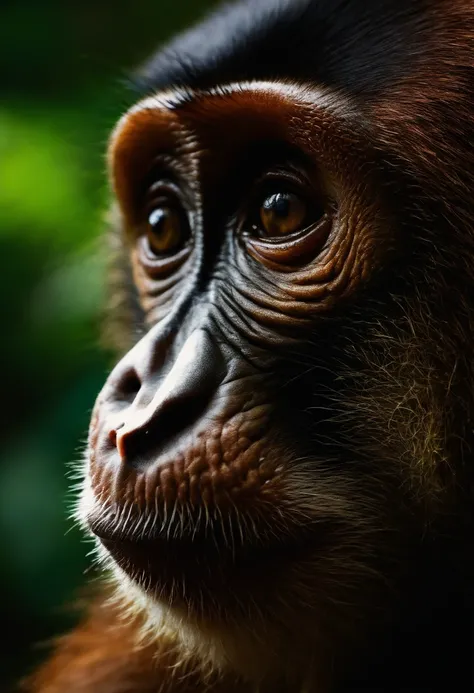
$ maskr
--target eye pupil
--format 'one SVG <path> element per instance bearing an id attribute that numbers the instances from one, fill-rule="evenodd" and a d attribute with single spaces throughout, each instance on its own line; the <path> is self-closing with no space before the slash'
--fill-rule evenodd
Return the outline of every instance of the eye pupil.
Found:
<path id="1" fill-rule="evenodd" d="M 265 198 L 260 208 L 260 217 L 263 234 L 271 237 L 278 236 L 284 236 L 298 231 L 303 228 L 307 215 L 307 207 L 304 201 L 296 194 L 289 192 L 278 192 L 272 194 Z"/>
<path id="2" fill-rule="evenodd" d="M 291 204 L 288 194 L 276 193 L 267 198 L 264 202 L 263 209 L 265 213 L 272 213 L 273 215 L 282 219 L 287 218 L 290 212 Z"/>

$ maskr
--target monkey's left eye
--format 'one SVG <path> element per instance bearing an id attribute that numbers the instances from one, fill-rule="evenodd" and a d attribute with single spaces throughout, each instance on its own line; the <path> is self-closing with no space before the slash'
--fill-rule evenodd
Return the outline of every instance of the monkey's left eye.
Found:
<path id="1" fill-rule="evenodd" d="M 250 216 L 247 216 L 247 234 L 262 240 L 277 243 L 285 242 L 309 229 L 321 221 L 325 214 L 323 207 L 316 199 L 316 194 L 307 185 L 282 181 L 271 178 L 264 181 L 263 186 L 257 186 L 257 194 L 253 196 L 253 202 L 250 207 Z"/>
<path id="2" fill-rule="evenodd" d="M 271 179 L 264 181 L 264 190 L 260 189 L 250 207 L 250 215 L 246 214 L 242 226 L 242 239 L 251 255 L 271 267 L 280 269 L 309 261 L 321 250 L 329 234 L 331 226 L 331 211 L 323 197 L 319 197 L 313 188 L 297 181 L 288 182 Z"/>
<path id="3" fill-rule="evenodd" d="M 281 192 L 276 192 L 267 196 L 262 202 L 259 210 L 260 222 L 259 227 L 253 226 L 254 230 L 258 231 L 260 236 L 275 237 L 283 237 L 297 232 L 304 228 L 308 214 L 308 207 L 305 201 L 299 196 L 292 192 L 285 191 Z"/>

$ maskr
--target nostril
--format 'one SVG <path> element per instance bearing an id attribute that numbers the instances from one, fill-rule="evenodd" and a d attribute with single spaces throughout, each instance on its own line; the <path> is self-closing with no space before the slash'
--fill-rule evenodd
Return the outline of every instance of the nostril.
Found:
<path id="1" fill-rule="evenodd" d="M 141 382 L 135 370 L 131 369 L 122 376 L 119 384 L 118 389 L 120 397 L 128 401 L 133 401 L 139 392 L 141 388 Z"/>
<path id="2" fill-rule="evenodd" d="M 159 448 L 162 452 L 169 446 L 174 444 L 177 438 L 191 428 L 194 423 L 204 414 L 212 398 L 212 393 L 207 393 L 200 396 L 196 396 L 191 398 L 173 399 L 162 402 L 159 411 L 145 424 L 132 428 L 120 433 L 121 426 L 110 432 L 110 436 L 114 433 L 114 444 L 119 452 L 121 458 L 136 468 L 140 468 L 142 464 L 146 466 Z"/>

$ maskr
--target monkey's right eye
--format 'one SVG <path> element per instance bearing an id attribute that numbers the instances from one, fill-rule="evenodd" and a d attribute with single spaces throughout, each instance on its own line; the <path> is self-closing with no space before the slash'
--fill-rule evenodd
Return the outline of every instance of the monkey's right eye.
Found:
<path id="1" fill-rule="evenodd" d="M 163 205 L 152 210 L 148 218 L 147 240 L 148 248 L 153 255 L 160 256 L 177 252 L 182 246 L 186 239 L 183 226 L 182 216 L 179 211 L 168 206 Z"/>
<path id="2" fill-rule="evenodd" d="M 170 184 L 160 182 L 152 185 L 147 195 L 144 207 L 144 220 L 142 228 L 142 247 L 148 258 L 152 260 L 174 256 L 185 247 L 190 238 L 190 228 L 186 212 L 180 200 L 176 189 Z"/>

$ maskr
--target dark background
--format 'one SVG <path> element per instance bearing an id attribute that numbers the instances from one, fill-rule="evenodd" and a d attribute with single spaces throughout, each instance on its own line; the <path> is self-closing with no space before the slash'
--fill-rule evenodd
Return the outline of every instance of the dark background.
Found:
<path id="1" fill-rule="evenodd" d="M 46 653 L 37 645 L 68 627 L 75 620 L 69 608 L 85 579 L 91 559 L 86 557 L 90 547 L 70 518 L 73 495 L 68 490 L 73 484 L 71 463 L 80 461 L 92 403 L 112 362 L 99 345 L 99 325 L 104 293 L 104 261 L 99 242 L 108 195 L 104 171 L 104 155 L 109 129 L 131 102 L 122 79 L 162 41 L 200 15 L 213 0 L 0 0 L 0 356 L 1 360 L 0 451 L 0 621 L 3 635 L 0 647 L 0 691 L 8 691 L 11 681 L 28 672 Z"/>

